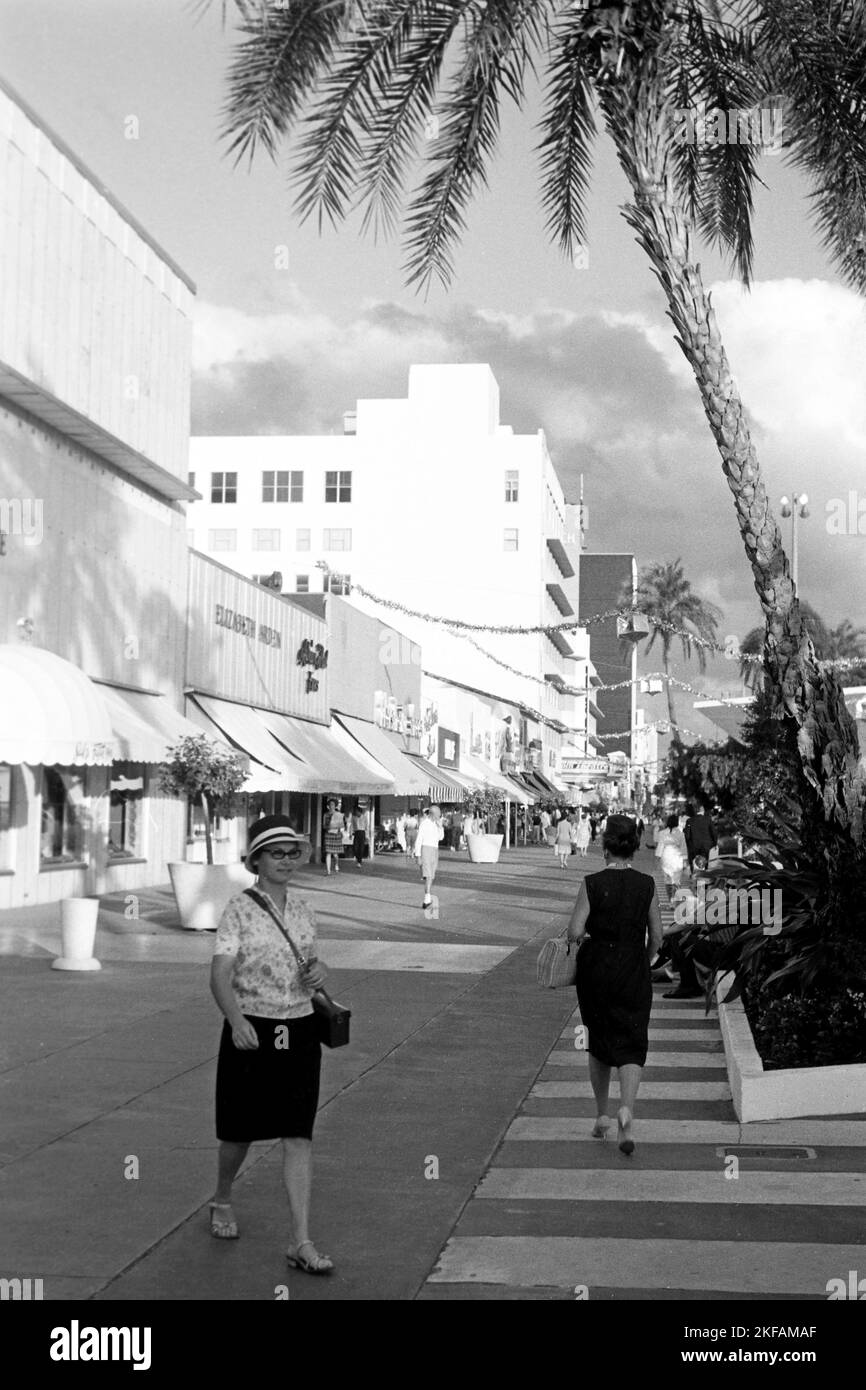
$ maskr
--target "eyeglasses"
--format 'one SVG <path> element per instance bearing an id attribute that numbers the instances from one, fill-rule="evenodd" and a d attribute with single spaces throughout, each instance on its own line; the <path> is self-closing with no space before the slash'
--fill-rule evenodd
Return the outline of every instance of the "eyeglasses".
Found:
<path id="1" fill-rule="evenodd" d="M 302 852 L 300 846 L 294 845 L 287 849 L 266 849 L 261 852 L 267 854 L 274 860 L 279 862 L 285 859 L 294 859 L 299 858 Z"/>

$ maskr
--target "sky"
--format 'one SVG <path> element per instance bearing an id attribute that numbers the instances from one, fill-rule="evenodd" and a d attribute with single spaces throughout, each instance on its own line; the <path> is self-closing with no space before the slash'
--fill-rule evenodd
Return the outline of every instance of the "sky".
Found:
<path id="1" fill-rule="evenodd" d="M 235 168 L 219 136 L 227 67 L 237 35 L 222 26 L 218 0 L 201 19 L 185 0 L 0 0 L 0 74 L 70 146 L 197 284 L 192 429 L 199 434 L 336 433 L 358 397 L 404 395 L 411 362 L 489 362 L 500 385 L 502 420 L 523 433 L 543 428 L 567 497 L 576 497 L 582 473 L 589 514 L 588 550 L 634 552 L 640 565 L 680 558 L 696 592 L 724 610 L 718 636 L 744 635 L 761 617 L 728 489 L 689 368 L 676 344 L 659 285 L 619 211 L 629 192 L 604 135 L 596 142 L 586 266 L 566 261 L 544 232 L 535 159 L 537 93 L 529 92 L 526 110 L 507 109 L 488 188 L 472 206 L 450 289 L 432 288 L 427 298 L 406 286 L 400 243 L 361 238 L 357 217 L 335 231 L 300 223 L 293 207 L 288 151 Z M 751 419 L 757 451 L 772 501 L 795 489 L 809 494 L 811 515 L 800 524 L 800 591 L 831 624 L 862 621 L 866 543 L 852 514 L 843 534 L 827 523 L 852 492 L 866 499 L 866 306 L 837 276 L 810 219 L 808 187 L 780 158 L 766 157 L 756 198 L 754 283 L 746 293 L 721 258 L 704 246 L 698 256 L 717 311 L 728 356 Z M 703 678 L 681 661 L 676 672 L 706 690 L 740 692 L 736 664 L 717 659 Z M 682 711 L 683 722 L 706 732 L 703 721 Z"/>

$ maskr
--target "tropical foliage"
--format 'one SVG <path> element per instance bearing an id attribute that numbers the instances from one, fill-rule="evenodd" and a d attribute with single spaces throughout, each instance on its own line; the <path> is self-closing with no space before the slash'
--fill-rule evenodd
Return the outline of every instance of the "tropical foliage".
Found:
<path id="1" fill-rule="evenodd" d="M 648 654 L 659 640 L 665 673 L 670 676 L 670 655 L 676 637 L 686 660 L 696 655 L 700 671 L 706 670 L 706 650 L 702 642 L 714 642 L 718 624 L 723 615 L 717 607 L 697 595 L 683 572 L 682 562 L 679 558 L 673 562 L 656 562 L 641 569 L 636 589 L 623 593 L 620 601 L 644 613 L 651 621 L 651 631 L 644 650 Z M 665 681 L 669 715 L 674 741 L 679 743 L 679 730 L 675 707 L 672 682 Z"/>
<path id="2" fill-rule="evenodd" d="M 834 628 L 829 628 L 814 608 L 805 601 L 800 600 L 800 611 L 808 626 L 816 657 L 823 662 L 862 660 L 862 664 L 846 667 L 842 676 L 844 685 L 866 684 L 866 632 L 854 627 L 850 619 L 845 619 Z M 741 679 L 755 691 L 763 684 L 765 677 L 760 661 L 741 659 L 751 657 L 760 657 L 764 647 L 765 627 L 754 627 L 746 634 L 739 648 L 741 656 L 740 667 Z"/>
<path id="3" fill-rule="evenodd" d="M 784 91 L 783 134 L 775 146 L 804 170 L 814 189 L 820 233 L 846 281 L 866 289 L 866 19 L 860 0 L 590 0 L 565 6 L 548 0 L 236 0 L 243 37 L 232 62 L 225 118 L 229 149 L 240 159 L 262 150 L 274 157 L 283 138 L 296 129 L 295 168 L 300 213 L 335 222 L 362 207 L 365 227 L 389 230 L 396 224 L 410 183 L 404 231 L 410 281 L 424 285 L 434 276 L 448 283 L 471 200 L 484 184 L 499 135 L 503 102 L 522 105 L 539 72 L 544 90 L 539 145 L 543 203 L 550 235 L 569 256 L 582 249 L 588 238 L 587 210 L 592 145 L 600 119 L 632 191 L 623 212 L 662 287 L 678 341 L 694 372 L 710 428 L 716 440 L 766 624 L 765 657 L 775 707 L 797 723 L 797 753 L 827 817 L 860 841 L 864 784 L 855 731 L 835 676 L 819 667 L 800 609 L 744 410 L 692 247 L 693 229 L 729 253 L 746 283 L 752 268 L 752 197 L 764 135 L 736 141 L 673 132 L 672 112 L 687 125 L 698 110 L 775 112 Z"/>

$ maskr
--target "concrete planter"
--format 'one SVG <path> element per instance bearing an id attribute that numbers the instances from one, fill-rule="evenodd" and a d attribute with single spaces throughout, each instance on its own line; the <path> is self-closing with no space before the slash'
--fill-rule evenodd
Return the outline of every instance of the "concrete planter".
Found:
<path id="1" fill-rule="evenodd" d="M 498 863 L 503 839 L 502 834 L 484 834 L 480 835 L 468 835 L 467 842 L 470 860 L 474 863 Z"/>
<path id="2" fill-rule="evenodd" d="M 729 1004 L 720 1002 L 718 1007 L 730 1085 L 736 1115 L 741 1122 L 747 1122 L 812 1116 L 854 1114 L 866 1110 L 866 1063 L 861 1063 L 765 1071 L 761 1058 L 756 1048 L 742 1001 L 740 997 Z M 717 997 L 724 997 L 732 977 L 726 976 L 717 985 Z"/>
<path id="3" fill-rule="evenodd" d="M 52 969 L 68 971 L 99 971 L 102 964 L 93 956 L 99 906 L 99 898 L 69 898 L 60 903 L 62 955 L 52 962 Z"/>
<path id="4" fill-rule="evenodd" d="M 255 878 L 242 864 L 212 865 L 193 863 L 172 863 L 168 867 L 176 902 L 183 926 L 189 930 L 215 930 L 224 909 L 231 897 L 254 884 Z"/>

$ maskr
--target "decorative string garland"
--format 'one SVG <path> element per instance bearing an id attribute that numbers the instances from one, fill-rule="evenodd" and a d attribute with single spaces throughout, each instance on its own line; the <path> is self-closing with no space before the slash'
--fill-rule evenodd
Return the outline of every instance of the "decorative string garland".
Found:
<path id="1" fill-rule="evenodd" d="M 747 664 L 763 665 L 763 655 L 743 652 L 738 648 L 732 653 L 727 643 L 718 643 L 639 610 L 620 608 L 598 613 L 580 621 L 570 620 L 555 624 L 513 625 L 474 623 L 416 610 L 398 601 L 385 598 L 370 591 L 358 583 L 352 583 L 352 590 L 373 603 L 415 619 L 451 629 L 458 635 L 475 632 L 496 635 L 515 636 L 573 632 L 603 623 L 615 618 L 626 618 L 637 612 L 656 628 L 683 639 L 688 643 L 707 651 L 723 655 Z M 848 670 L 866 665 L 866 658 L 838 658 L 817 663 L 823 669 Z"/>

